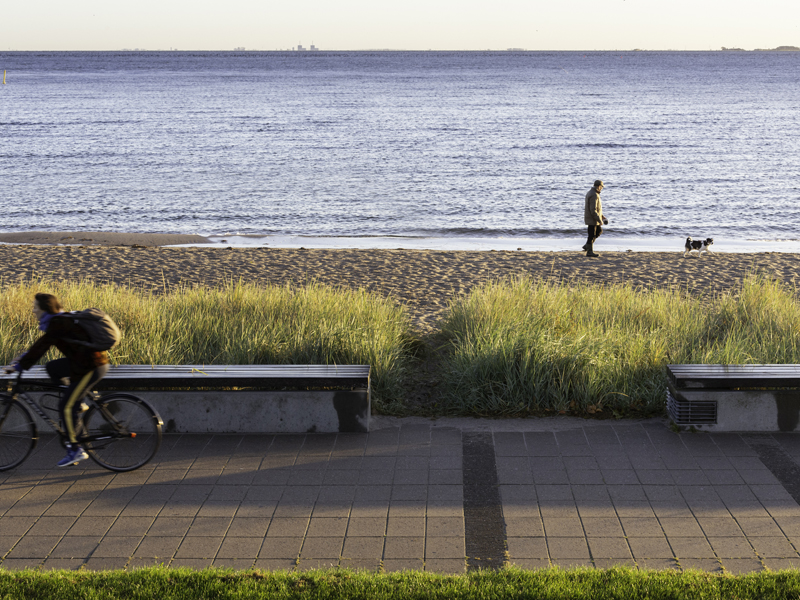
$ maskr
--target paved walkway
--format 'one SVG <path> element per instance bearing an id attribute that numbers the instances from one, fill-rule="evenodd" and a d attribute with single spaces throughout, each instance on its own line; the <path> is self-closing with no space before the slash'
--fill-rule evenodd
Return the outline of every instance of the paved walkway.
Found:
<path id="1" fill-rule="evenodd" d="M 52 466 L 62 453 L 55 439 L 45 439 L 23 467 L 0 474 L 0 568 L 130 568 L 161 563 L 173 566 L 296 569 L 335 565 L 391 571 L 405 568 L 455 573 L 506 562 L 524 567 L 627 564 L 645 568 L 697 568 L 735 573 L 800 566 L 800 509 L 798 502 L 800 436 L 791 434 L 759 435 L 673 433 L 661 422 L 414 420 L 378 420 L 383 426 L 369 434 L 249 435 L 167 435 L 156 462 L 130 474 L 111 474 L 88 461 L 73 469 L 57 470 Z"/>

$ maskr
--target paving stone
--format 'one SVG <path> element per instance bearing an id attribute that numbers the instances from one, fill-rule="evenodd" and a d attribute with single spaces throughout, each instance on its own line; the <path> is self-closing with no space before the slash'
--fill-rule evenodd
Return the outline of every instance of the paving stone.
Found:
<path id="1" fill-rule="evenodd" d="M 762 557 L 779 558 L 798 558 L 798 553 L 785 537 L 781 536 L 779 537 L 753 537 L 749 538 L 752 545 L 755 549 L 758 555 Z"/>
<path id="2" fill-rule="evenodd" d="M 582 500 L 577 503 L 578 513 L 583 521 L 598 519 L 613 519 L 618 521 L 618 516 L 615 508 L 613 504 L 610 500 L 594 500 L 590 501 Z"/>
<path id="3" fill-rule="evenodd" d="M 685 558 L 699 559 L 702 558 L 714 558 L 715 554 L 705 537 L 679 537 L 669 536 L 668 540 L 675 556 L 681 560 Z"/>
<path id="4" fill-rule="evenodd" d="M 507 539 L 508 550 L 509 556 L 513 559 L 548 559 L 549 555 L 547 546 L 547 542 L 544 537 L 513 537 L 509 536 Z"/>
<path id="5" fill-rule="evenodd" d="M 106 535 L 112 537 L 117 537 L 121 536 L 126 537 L 136 536 L 141 537 L 145 535 L 153 523 L 155 518 L 147 517 L 124 517 L 120 516 L 114 523 Z"/>
<path id="6" fill-rule="evenodd" d="M 428 536 L 425 540 L 425 553 L 426 565 L 429 560 L 434 559 L 459 559 L 463 560 L 465 556 L 464 537 L 432 537 Z"/>
<path id="7" fill-rule="evenodd" d="M 252 569 L 256 559 L 250 558 L 222 558 L 218 557 L 213 560 L 212 565 L 215 568 L 221 568 L 239 570 L 247 570 Z"/>
<path id="8" fill-rule="evenodd" d="M 343 537 L 318 537 L 308 538 L 304 541 L 300 555 L 300 559 L 330 559 L 334 558 L 338 559 L 340 557 L 343 543 Z"/>
<path id="9" fill-rule="evenodd" d="M 544 517 L 543 521 L 545 533 L 548 537 L 552 536 L 559 537 L 582 537 L 585 535 L 582 523 L 580 519 L 570 518 L 562 518 Z"/>
<path id="10" fill-rule="evenodd" d="M 739 469 L 738 472 L 745 484 L 751 485 L 766 484 L 780 485 L 778 479 L 765 467 L 757 469 Z"/>
<path id="11" fill-rule="evenodd" d="M 652 559 L 671 558 L 674 556 L 671 548 L 663 534 L 661 537 L 633 537 L 628 533 L 628 542 L 634 557 L 638 561 L 641 559 Z"/>
<path id="12" fill-rule="evenodd" d="M 542 521 L 537 514 L 534 518 L 505 518 L 506 528 L 506 533 L 508 537 L 544 537 L 544 530 Z"/>
<path id="13" fill-rule="evenodd" d="M 257 537 L 261 538 L 265 537 L 267 531 L 270 524 L 270 518 L 264 518 L 235 517 L 231 522 L 229 527 L 226 533 L 226 537 Z"/>
<path id="14" fill-rule="evenodd" d="M 800 569 L 800 559 L 771 558 L 767 557 L 762 559 L 763 564 L 769 569 L 773 571 L 786 570 L 790 569 L 792 570 L 796 570 Z"/>
<path id="15" fill-rule="evenodd" d="M 426 503 L 417 501 L 392 501 L 389 507 L 389 518 L 391 519 L 397 517 L 410 517 L 425 516 L 426 512 Z"/>
<path id="16" fill-rule="evenodd" d="M 349 537 L 345 539 L 342 555 L 342 559 L 373 559 L 379 562 L 383 554 L 384 542 L 384 536 L 378 537 Z"/>
<path id="17" fill-rule="evenodd" d="M 425 547 L 425 537 L 387 537 L 385 542 L 384 553 L 384 560 L 389 559 L 424 559 Z"/>
<path id="18" fill-rule="evenodd" d="M 426 572 L 430 572 L 444 574 L 461 574 L 465 572 L 466 566 L 464 559 L 426 559 L 424 568 Z"/>
<path id="19" fill-rule="evenodd" d="M 312 518 L 309 522 L 308 529 L 306 533 L 306 537 L 344 537 L 347 530 L 348 519 L 344 518 Z"/>
<path id="20" fill-rule="evenodd" d="M 433 485 L 460 485 L 463 481 L 463 471 L 459 469 L 431 469 L 429 472 L 429 483 Z"/>
<path id="21" fill-rule="evenodd" d="M 631 469 L 612 469 L 614 470 L 603 469 L 601 472 L 603 482 L 608 485 L 635 485 L 640 483 L 637 473 Z"/>
<path id="22" fill-rule="evenodd" d="M 129 558 L 125 557 L 101 557 L 93 556 L 86 561 L 83 566 L 83 570 L 92 571 L 105 571 L 120 570 L 125 568 L 129 561 Z"/>
<path id="23" fill-rule="evenodd" d="M 170 563 L 169 568 L 187 568 L 195 570 L 203 570 L 213 566 L 213 559 L 209 558 L 174 558 Z"/>
<path id="24" fill-rule="evenodd" d="M 660 517 L 659 521 L 664 532 L 669 537 L 675 536 L 686 537 L 702 537 L 704 534 L 695 518 L 680 518 Z"/>
<path id="25" fill-rule="evenodd" d="M 349 520 L 347 530 L 347 537 L 375 537 L 384 536 L 387 528 L 387 518 L 379 517 L 353 518 L 352 516 Z"/>
<path id="26" fill-rule="evenodd" d="M 36 559 L 40 562 L 47 556 L 60 540 L 60 536 L 26 536 L 19 540 L 7 556 L 3 564 L 5 567 L 5 562 L 9 559 Z"/>
<path id="27" fill-rule="evenodd" d="M 28 516 L 4 516 L 0 518 L 0 531 L 2 531 L 2 535 L 9 536 L 23 536 L 36 522 L 38 517 Z"/>
<path id="28" fill-rule="evenodd" d="M 183 539 L 182 537 L 160 537 L 146 536 L 141 542 L 132 556 L 140 558 L 156 558 L 168 562 L 174 555 L 177 550 L 180 546 Z"/>
<path id="29" fill-rule="evenodd" d="M 574 499 L 570 485 L 536 485 L 536 491 L 538 499 L 542 501 L 557 501 L 572 500 Z"/>
<path id="30" fill-rule="evenodd" d="M 275 559 L 269 558 L 260 558 L 255 561 L 254 569 L 268 571 L 293 571 L 296 567 L 296 559 L 283 559 L 279 558 Z"/>
<path id="31" fill-rule="evenodd" d="M 579 516 L 577 505 L 572 501 L 550 501 L 546 502 L 540 502 L 539 508 L 542 518 L 578 518 Z"/>
<path id="32" fill-rule="evenodd" d="M 533 472 L 533 478 L 536 485 L 562 485 L 567 484 L 570 482 L 568 474 L 564 468 L 560 470 L 538 470 Z"/>
<path id="33" fill-rule="evenodd" d="M 679 561 L 681 569 L 685 571 L 691 569 L 700 570 L 711 573 L 719 573 L 723 572 L 722 564 L 719 560 L 712 558 L 681 558 Z"/>
<path id="34" fill-rule="evenodd" d="M 175 559 L 206 559 L 210 561 L 215 557 L 220 546 L 224 538 L 217 536 L 205 536 L 201 537 L 185 537 L 175 555 Z M 175 566 L 172 562 L 170 566 Z"/>
<path id="35" fill-rule="evenodd" d="M 548 536 L 547 542 L 551 560 L 555 561 L 565 559 L 589 559 L 590 557 L 586 539 L 582 537 L 552 537 Z"/>
<path id="36" fill-rule="evenodd" d="M 677 562 L 674 558 L 648 559 L 643 559 L 637 558 L 636 561 L 639 568 L 641 570 L 679 570 L 679 566 Z"/>
<path id="37" fill-rule="evenodd" d="M 633 559 L 619 558 L 595 558 L 593 560 L 594 566 L 599 569 L 607 569 L 617 567 L 637 568 L 637 564 Z"/>
<path id="38" fill-rule="evenodd" d="M 651 506 L 648 501 L 639 501 L 629 502 L 621 501 L 614 499 L 614 506 L 617 514 L 620 518 L 624 517 L 629 518 L 654 518 L 655 516 Z"/>
<path id="39" fill-rule="evenodd" d="M 733 537 L 713 537 L 709 536 L 708 541 L 718 557 L 723 558 L 755 558 L 755 553 L 747 538 L 743 536 Z"/>
<path id="40" fill-rule="evenodd" d="M 49 555 L 50 558 L 74 559 L 84 560 L 92 555 L 94 551 L 98 546 L 101 538 L 98 537 L 67 536 L 62 539 Z"/>
<path id="41" fill-rule="evenodd" d="M 0 564 L 0 568 L 10 571 L 20 571 L 30 569 L 38 569 L 43 562 L 41 558 L 7 558 Z"/>
<path id="42" fill-rule="evenodd" d="M 389 537 L 424 537 L 425 534 L 426 520 L 423 516 L 417 517 L 389 517 L 386 527 L 386 535 Z"/>
<path id="43" fill-rule="evenodd" d="M 735 558 L 733 559 L 721 559 L 720 561 L 725 571 L 735 575 L 764 571 L 764 565 L 759 560 L 754 558 L 752 559 L 743 558 L 739 559 Z"/>
<path id="44" fill-rule="evenodd" d="M 709 481 L 713 485 L 740 485 L 744 483 L 741 477 L 737 471 L 733 469 L 728 469 L 724 470 L 706 470 L 705 474 Z"/>
<path id="45" fill-rule="evenodd" d="M 250 566 L 258 555 L 264 541 L 260 538 L 250 537 L 226 537 L 223 541 L 217 553 L 217 559 L 250 559 Z"/>
<path id="46" fill-rule="evenodd" d="M 142 540 L 142 536 L 133 536 L 129 537 L 106 537 L 98 544 L 91 558 L 123 558 L 127 558 L 133 555 L 136 548 Z"/>
<path id="47" fill-rule="evenodd" d="M 463 518 L 457 517 L 434 517 L 428 516 L 426 526 L 426 537 L 464 537 L 464 522 Z"/>
<path id="48" fill-rule="evenodd" d="M 605 538 L 612 537 L 623 538 L 623 532 L 618 518 L 586 518 L 582 519 L 583 528 L 587 537 L 596 537 Z"/>
<path id="49" fill-rule="evenodd" d="M 384 559 L 382 563 L 385 572 L 398 572 L 408 570 L 413 570 L 420 571 L 424 570 L 424 560 L 420 557 L 415 559 Z"/>
<path id="50" fill-rule="evenodd" d="M 32 525 L 25 535 L 28 536 L 61 536 L 65 534 L 75 522 L 76 517 L 52 517 L 42 516 Z"/>
<path id="51" fill-rule="evenodd" d="M 746 517 L 736 519 L 747 537 L 782 537 L 782 532 L 773 519 L 768 517 Z"/>
<path id="52" fill-rule="evenodd" d="M 226 533 L 232 520 L 232 517 L 202 517 L 198 516 L 194 520 L 186 534 L 188 537 L 199 536 L 224 536 Z"/>
<path id="53" fill-rule="evenodd" d="M 568 570 L 587 568 L 593 568 L 595 563 L 590 559 L 569 558 L 557 559 L 553 558 L 551 561 L 552 565 L 561 569 Z"/>
<path id="54" fill-rule="evenodd" d="M 40 569 L 44 571 L 57 570 L 77 570 L 83 567 L 84 559 L 58 558 L 52 558 L 52 557 L 45 560 Z"/>

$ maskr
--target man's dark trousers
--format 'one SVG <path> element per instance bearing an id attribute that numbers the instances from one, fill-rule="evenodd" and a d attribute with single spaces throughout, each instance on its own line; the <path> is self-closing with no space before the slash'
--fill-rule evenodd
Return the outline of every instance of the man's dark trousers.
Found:
<path id="1" fill-rule="evenodd" d="M 588 237 L 586 245 L 587 249 L 592 247 L 594 242 L 602 233 L 602 226 L 598 225 L 588 225 Z"/>

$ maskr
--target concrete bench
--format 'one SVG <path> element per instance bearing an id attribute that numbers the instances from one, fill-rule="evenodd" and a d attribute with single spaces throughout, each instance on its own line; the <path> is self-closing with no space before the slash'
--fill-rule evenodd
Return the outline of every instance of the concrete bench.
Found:
<path id="1" fill-rule="evenodd" d="M 671 419 L 679 426 L 694 426 L 697 430 L 714 431 L 797 431 L 800 419 L 800 364 L 736 365 L 667 365 L 667 410 Z"/>
<path id="2" fill-rule="evenodd" d="M 151 403 L 161 415 L 167 432 L 247 432 L 251 433 L 362 432 L 369 431 L 370 411 L 370 365 L 363 365 L 118 365 L 111 368 L 106 376 L 96 387 L 97 391 L 116 390 L 131 391 Z M 50 383 L 44 366 L 36 366 L 25 373 L 23 381 Z M 17 375 L 7 375 L 0 378 L 11 381 Z"/>

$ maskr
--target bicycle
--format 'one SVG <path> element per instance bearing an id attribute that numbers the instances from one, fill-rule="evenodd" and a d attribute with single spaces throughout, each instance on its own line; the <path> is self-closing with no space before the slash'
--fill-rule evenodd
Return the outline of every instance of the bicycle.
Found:
<path id="1" fill-rule="evenodd" d="M 109 470 L 119 472 L 132 471 L 144 465 L 152 459 L 161 446 L 163 422 L 157 411 L 147 402 L 131 394 L 113 392 L 102 395 L 94 390 L 84 396 L 75 425 L 76 439 L 95 463 Z M 38 444 L 37 426 L 29 407 L 59 435 L 62 445 L 66 446 L 68 438 L 63 427 L 45 413 L 45 409 L 55 412 L 59 410 L 41 404 L 28 395 L 20 372 L 10 394 L 0 394 L 0 471 L 11 469 L 22 463 Z M 28 387 L 60 392 L 65 388 L 57 385 L 37 383 Z M 59 398 L 59 394 L 46 394 L 42 397 Z"/>

